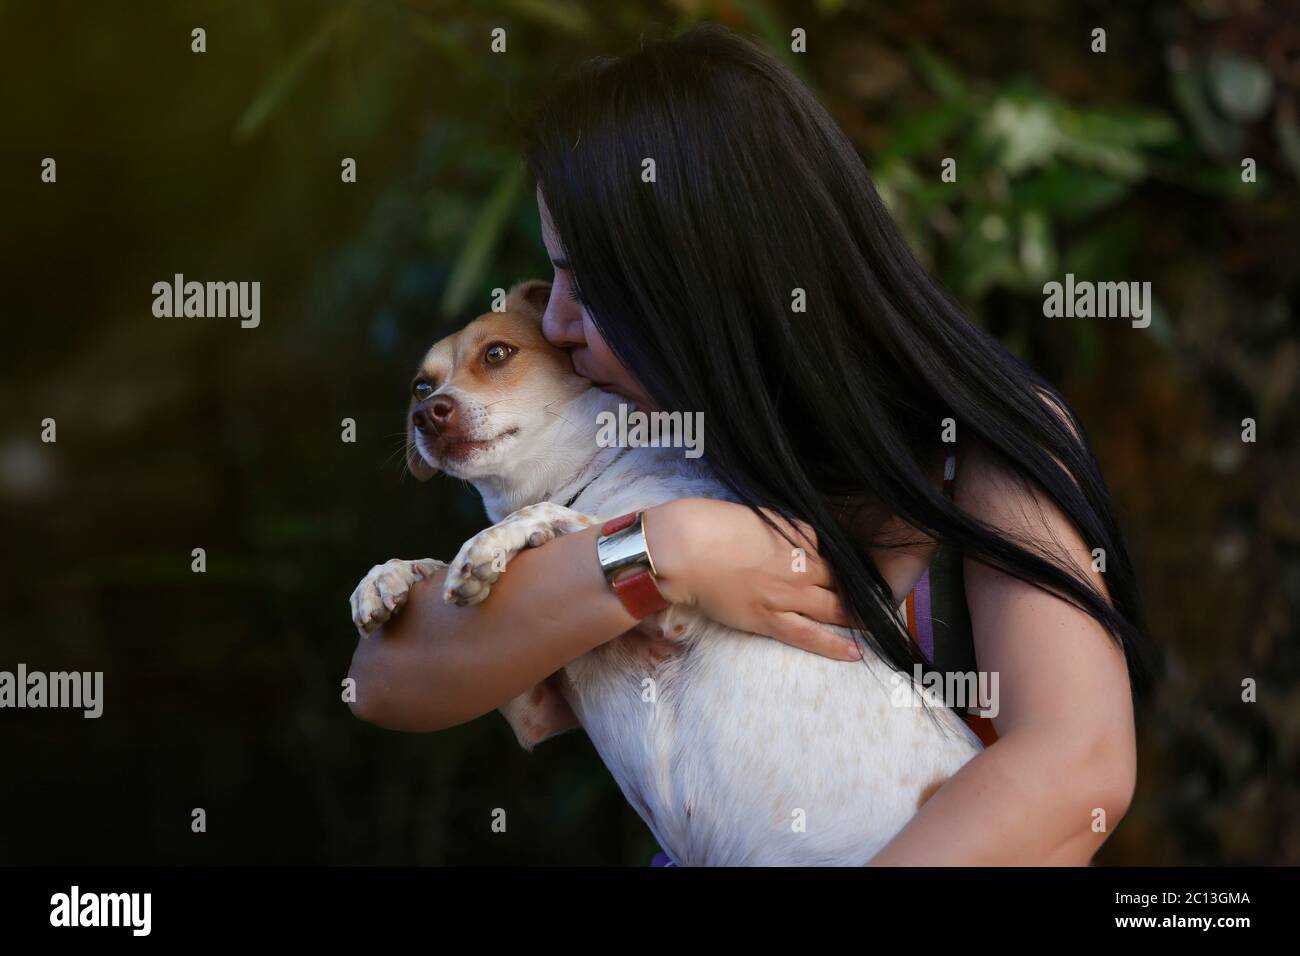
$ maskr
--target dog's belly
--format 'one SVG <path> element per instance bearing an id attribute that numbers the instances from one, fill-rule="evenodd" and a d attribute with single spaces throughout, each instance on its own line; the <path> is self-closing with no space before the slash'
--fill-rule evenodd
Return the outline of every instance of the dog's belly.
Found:
<path id="1" fill-rule="evenodd" d="M 899 694 L 894 671 L 875 659 L 852 663 L 826 659 L 767 638 L 740 634 L 677 606 L 645 623 L 661 623 L 675 640 L 676 654 L 667 654 L 665 642 L 628 635 L 600 647 L 566 666 L 565 697 L 624 794 L 672 858 L 681 865 L 858 865 L 866 862 L 914 815 L 920 803 L 982 748 L 976 736 L 950 709 L 893 705 Z M 674 449 L 635 448 L 578 498 L 573 507 L 587 514 L 612 516 L 678 498 L 696 496 L 736 500 L 700 463 L 682 459 Z"/>
<path id="2" fill-rule="evenodd" d="M 586 655 L 566 668 L 570 704 L 625 795 L 672 858 L 681 865 L 861 865 L 877 852 L 914 814 L 921 802 L 981 749 L 978 739 L 950 709 L 899 705 L 898 697 L 916 698 L 899 690 L 893 670 L 879 663 L 832 661 L 769 639 L 744 635 L 694 617 L 675 656 L 665 656 L 663 643 L 620 639 Z"/>

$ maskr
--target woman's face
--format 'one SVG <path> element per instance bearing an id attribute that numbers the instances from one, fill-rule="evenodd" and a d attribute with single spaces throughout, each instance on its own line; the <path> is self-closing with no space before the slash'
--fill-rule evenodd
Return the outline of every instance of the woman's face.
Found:
<path id="1" fill-rule="evenodd" d="M 595 386 L 624 397 L 646 410 L 654 410 L 653 404 L 633 375 L 622 366 L 603 340 L 585 305 L 578 296 L 576 284 L 539 188 L 536 198 L 542 225 L 543 241 L 555 270 L 551 294 L 543 319 L 542 332 L 550 343 L 569 352 L 576 373 L 590 380 Z"/>

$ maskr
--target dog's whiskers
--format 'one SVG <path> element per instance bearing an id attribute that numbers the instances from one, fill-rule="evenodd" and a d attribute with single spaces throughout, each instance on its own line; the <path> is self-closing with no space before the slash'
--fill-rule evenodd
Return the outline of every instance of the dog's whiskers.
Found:
<path id="1" fill-rule="evenodd" d="M 546 413 L 558 418 L 568 424 L 572 424 L 568 419 L 558 413 L 551 411 L 550 406 L 554 404 L 554 400 L 543 405 L 541 410 Z"/>

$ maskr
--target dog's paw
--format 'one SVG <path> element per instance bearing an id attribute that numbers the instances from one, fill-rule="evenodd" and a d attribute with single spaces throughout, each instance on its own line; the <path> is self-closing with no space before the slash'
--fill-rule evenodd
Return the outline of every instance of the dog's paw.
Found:
<path id="1" fill-rule="evenodd" d="M 351 595 L 350 602 L 353 622 L 363 635 L 368 635 L 388 621 L 405 602 L 411 586 L 417 581 L 430 576 L 447 564 L 433 559 L 411 561 L 393 559 L 383 564 L 374 566 Z"/>
<path id="2" fill-rule="evenodd" d="M 444 584 L 444 601 L 462 606 L 470 606 L 484 601 L 511 559 L 523 548 L 538 547 L 560 535 L 574 532 L 598 523 L 597 519 L 549 502 L 524 507 L 467 541 L 450 565 Z"/>

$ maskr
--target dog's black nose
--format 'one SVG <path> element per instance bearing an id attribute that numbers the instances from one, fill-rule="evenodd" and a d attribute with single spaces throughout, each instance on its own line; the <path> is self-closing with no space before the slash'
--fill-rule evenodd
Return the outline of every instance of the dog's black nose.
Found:
<path id="1" fill-rule="evenodd" d="M 449 425 L 458 407 L 454 399 L 447 396 L 436 396 L 429 404 L 418 407 L 413 413 L 413 422 L 416 428 L 422 431 L 441 431 Z"/>

